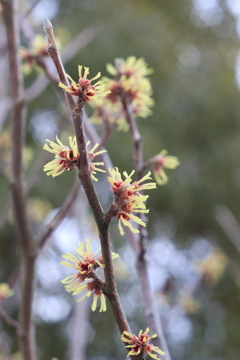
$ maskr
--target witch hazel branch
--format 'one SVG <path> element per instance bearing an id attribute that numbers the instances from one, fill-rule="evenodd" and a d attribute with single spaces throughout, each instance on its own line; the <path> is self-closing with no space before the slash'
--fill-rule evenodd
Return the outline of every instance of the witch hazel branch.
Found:
<path id="1" fill-rule="evenodd" d="M 133 181 L 134 170 L 129 174 L 125 171 L 121 174 L 117 167 L 108 169 L 108 180 L 114 196 L 113 203 L 108 212 L 104 214 L 93 186 L 91 179 L 97 181 L 97 171 L 105 171 L 98 166 L 103 166 L 103 162 L 93 162 L 94 158 L 103 153 L 106 150 L 98 150 L 99 145 L 95 144 L 91 150 L 86 149 L 90 142 L 86 142 L 82 114 L 82 110 L 86 103 L 91 103 L 94 110 L 93 119 L 103 112 L 105 116 L 105 122 L 110 123 L 114 121 L 118 126 L 118 130 L 128 131 L 129 124 L 126 118 L 123 99 L 132 106 L 132 116 L 137 117 L 147 117 L 151 112 L 153 104 L 151 86 L 147 77 L 153 70 L 148 68 L 144 60 L 131 57 L 125 61 L 116 60 L 115 66 L 107 64 L 107 71 L 116 78 L 99 80 L 93 85 L 93 82 L 101 77 L 100 71 L 95 77 L 88 79 L 89 69 L 80 65 L 78 69 L 79 80 L 75 81 L 69 75 L 65 76 L 65 83 L 60 82 L 59 85 L 68 95 L 74 96 L 76 100 L 71 99 L 69 106 L 71 108 L 74 100 L 75 106 L 72 115 L 76 136 L 69 138 L 69 146 L 65 146 L 56 136 L 56 142 L 47 140 L 48 144 L 44 144 L 44 149 L 54 154 L 54 160 L 45 165 L 44 170 L 47 174 L 54 177 L 60 175 L 66 170 L 71 171 L 76 167 L 78 171 L 78 175 L 85 191 L 97 223 L 102 251 L 102 255 L 98 258 L 92 253 L 90 241 L 86 239 L 86 245 L 79 243 L 79 247 L 75 249 L 76 254 L 67 253 L 62 264 L 75 269 L 76 273 L 62 280 L 68 292 L 75 296 L 85 292 L 80 301 L 93 294 L 92 310 L 95 311 L 97 307 L 97 299 L 100 298 L 100 312 L 104 312 L 107 308 L 105 298 L 107 297 L 111 305 L 122 336 L 122 340 L 128 349 L 129 345 L 133 349 L 127 354 L 133 358 L 144 358 L 147 354 L 157 359 L 156 352 L 164 356 L 164 352 L 154 345 L 149 344 L 151 337 L 147 335 L 149 329 L 145 330 L 143 340 L 139 340 L 137 350 L 134 352 L 136 335 L 132 335 L 119 300 L 113 272 L 112 262 L 118 255 L 111 252 L 110 246 L 109 224 L 113 216 L 117 218 L 120 234 L 124 235 L 123 226 L 128 228 L 134 233 L 139 233 L 139 229 L 132 225 L 132 220 L 139 226 L 146 226 L 145 222 L 137 214 L 149 212 L 145 203 L 148 196 L 141 192 L 156 188 L 156 183 L 148 181 L 152 180 L 150 171 L 140 179 Z M 163 152 L 148 163 L 144 164 L 142 170 L 152 164 L 157 183 L 166 183 L 165 167 L 175 168 L 179 163 L 177 158 L 171 157 L 171 167 L 165 152 Z M 45 24 L 45 30 L 48 36 L 49 47 L 56 47 L 55 43 L 51 44 L 51 39 L 53 35 L 53 29 Z M 99 267 L 104 268 L 105 282 L 97 277 L 96 272 Z M 113 290 L 117 298 L 116 304 L 112 300 Z M 128 335 L 133 342 L 125 338 L 124 333 Z M 54 54 L 52 50 L 48 48 L 49 55 Z M 64 74 L 60 73 L 60 79 L 64 78 Z M 60 67 L 60 72 L 65 70 Z M 70 85 L 66 79 L 70 79 Z M 85 177 L 81 175 L 83 170 Z M 55 64 L 58 56 L 54 60 Z"/>
<path id="2" fill-rule="evenodd" d="M 135 119 L 140 117 L 145 118 L 151 113 L 154 104 L 150 82 L 147 76 L 153 72 L 148 68 L 144 59 L 137 59 L 133 56 L 126 59 L 116 59 L 115 65 L 107 64 L 107 70 L 114 79 L 105 78 L 100 80 L 101 72 L 89 79 L 89 67 L 78 66 L 78 81 L 73 80 L 70 76 L 65 74 L 57 48 L 51 23 L 46 19 L 44 28 L 47 35 L 49 44 L 47 51 L 51 56 L 54 62 L 60 78 L 59 87 L 65 91 L 75 131 L 75 135 L 69 137 L 69 144 L 65 146 L 56 135 L 56 142 L 47 139 L 43 149 L 53 154 L 54 158 L 44 166 L 44 170 L 48 176 L 56 177 L 67 171 L 71 172 L 76 168 L 78 172 L 78 176 L 85 191 L 99 230 L 100 248 L 97 253 L 93 253 L 89 239 L 85 239 L 85 243 L 79 243 L 74 254 L 70 253 L 63 255 L 63 260 L 61 264 L 74 269 L 75 273 L 62 280 L 67 292 L 74 296 L 83 295 L 78 301 L 93 295 L 92 310 L 96 311 L 98 302 L 100 298 L 100 312 L 106 311 L 107 307 L 106 298 L 108 299 L 112 309 L 121 334 L 121 339 L 129 351 L 128 355 L 133 359 L 143 359 L 147 354 L 156 360 L 158 355 L 165 355 L 162 350 L 150 343 L 157 335 L 148 336 L 149 328 L 143 333 L 140 329 L 139 336 L 132 335 L 119 299 L 114 275 L 112 261 L 119 255 L 111 251 L 109 227 L 110 222 L 113 217 L 117 218 L 120 234 L 124 236 L 126 227 L 135 234 L 140 232 L 139 227 L 146 227 L 145 221 L 138 214 L 150 212 L 146 207 L 148 196 L 143 192 L 157 188 L 152 179 L 150 170 L 134 182 L 135 169 L 129 174 L 124 170 L 122 174 L 117 167 L 109 168 L 108 173 L 109 189 L 113 194 L 113 202 L 109 210 L 104 214 L 93 184 L 91 180 L 98 181 L 98 172 L 106 172 L 102 167 L 104 163 L 98 160 L 99 156 L 107 150 L 101 150 L 99 143 L 93 144 L 86 141 L 83 120 L 83 109 L 86 103 L 90 103 L 93 109 L 92 123 L 102 121 L 113 130 L 117 125 L 117 130 L 127 132 L 131 126 L 126 115 L 126 106 L 131 106 L 131 114 Z M 167 177 L 164 168 L 174 169 L 180 163 L 175 156 L 168 156 L 165 150 L 143 163 L 141 169 L 137 169 L 139 174 L 151 166 L 157 183 L 161 185 L 167 183 Z M 100 279 L 97 274 L 99 267 L 104 270 L 104 280 Z"/>
<path id="3" fill-rule="evenodd" d="M 146 227 L 144 220 L 140 215 L 150 213 L 145 204 L 150 195 L 144 193 L 166 183 L 168 179 L 164 168 L 174 169 L 180 164 L 175 156 L 168 156 L 166 149 L 145 162 L 137 170 L 137 178 L 134 182 L 135 169 L 129 175 L 125 170 L 121 173 L 117 167 L 109 168 L 107 176 L 109 188 L 113 195 L 113 201 L 109 210 L 104 213 L 92 181 L 98 182 L 98 172 L 107 172 L 102 168 L 105 163 L 97 158 L 106 151 L 100 147 L 98 143 L 92 144 L 85 139 L 85 132 L 83 120 L 83 108 L 87 102 L 93 107 L 93 114 L 90 120 L 95 124 L 103 121 L 106 127 L 120 131 L 127 132 L 132 125 L 129 120 L 127 110 L 131 109 L 131 115 L 134 119 L 139 118 L 145 118 L 150 115 L 154 104 L 150 82 L 147 76 L 154 71 L 149 69 L 144 59 L 137 59 L 133 56 L 126 59 L 116 59 L 115 65 L 107 64 L 107 70 L 114 79 L 106 78 L 100 80 L 101 72 L 89 79 L 89 67 L 78 66 L 78 81 L 73 80 L 70 76 L 65 74 L 54 38 L 53 29 L 50 22 L 46 19 L 45 28 L 49 43 L 47 51 L 52 57 L 58 71 L 60 80 L 59 86 L 65 93 L 75 131 L 75 135 L 69 137 L 69 142 L 66 146 L 56 135 L 56 141 L 47 140 L 43 148 L 54 156 L 53 160 L 44 165 L 45 174 L 54 178 L 66 171 L 72 172 L 76 167 L 79 179 L 85 191 L 99 230 L 100 247 L 97 252 L 93 254 L 90 240 L 86 239 L 74 249 L 74 253 L 68 252 L 64 255 L 61 265 L 72 268 L 76 273 L 63 279 L 62 282 L 67 292 L 77 297 L 77 301 L 81 301 L 88 297 L 93 296 L 91 310 L 95 311 L 98 307 L 100 312 L 105 312 L 107 308 L 106 298 L 108 299 L 121 334 L 121 339 L 125 345 L 131 360 L 143 359 L 148 355 L 157 360 L 159 355 L 164 356 L 165 352 L 150 342 L 158 335 L 148 336 L 149 328 L 144 332 L 140 330 L 138 336 L 132 334 L 119 298 L 112 263 L 119 255 L 111 251 L 112 245 L 110 239 L 109 225 L 113 217 L 117 218 L 120 235 L 124 236 L 126 227 L 134 234 L 140 233 L 139 227 Z M 12 295 L 12 290 L 5 284 L 0 285 L 0 301 Z M 151 170 L 139 178 L 139 174 L 144 172 L 148 167 L 152 167 L 156 182 L 152 181 Z M 104 272 L 104 280 L 99 277 L 97 273 L 100 267 Z M 19 326 L 4 316 L 6 320 L 14 326 Z"/>

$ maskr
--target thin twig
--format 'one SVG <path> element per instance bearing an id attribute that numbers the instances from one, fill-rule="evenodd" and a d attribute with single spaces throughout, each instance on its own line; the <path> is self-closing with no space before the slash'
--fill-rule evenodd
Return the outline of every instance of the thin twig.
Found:
<path id="1" fill-rule="evenodd" d="M 22 33 L 27 43 L 28 47 L 31 47 L 33 39 L 34 39 L 35 35 L 34 31 L 33 30 L 30 25 L 29 21 L 26 18 L 22 13 L 19 13 L 19 17 L 20 29 L 21 35 Z"/>
<path id="2" fill-rule="evenodd" d="M 35 0 L 35 1 L 31 6 L 27 12 L 26 12 L 24 16 L 27 17 L 29 16 L 35 7 L 41 0 Z"/>
<path id="3" fill-rule="evenodd" d="M 130 107 L 128 103 L 124 98 L 123 101 L 123 106 L 125 113 L 126 119 L 130 126 L 130 129 L 134 145 L 134 150 L 133 161 L 134 167 L 136 171 L 137 180 L 139 180 L 142 176 L 142 167 L 143 157 L 142 142 L 142 138 L 138 129 L 135 118 L 132 115 L 131 107 Z"/>
<path id="4" fill-rule="evenodd" d="M 19 323 L 15 320 L 10 317 L 4 310 L 0 305 L 0 316 L 6 324 L 12 328 L 16 331 L 19 329 Z"/>
<path id="5" fill-rule="evenodd" d="M 228 238 L 240 254 L 240 225 L 234 215 L 229 208 L 224 205 L 220 205 L 216 207 L 214 214 L 214 216 L 216 220 Z"/>
<path id="6" fill-rule="evenodd" d="M 152 340 L 155 346 L 157 346 L 162 349 L 165 353 L 165 360 L 171 360 L 171 358 L 164 334 L 162 324 L 159 317 L 153 293 L 150 282 L 148 271 L 148 266 L 146 258 L 147 245 L 148 241 L 148 233 L 146 229 L 140 226 L 139 229 L 139 249 L 136 254 L 137 258 L 136 268 L 141 287 L 144 305 L 145 315 L 146 321 L 148 326 L 152 331 L 157 333 L 158 337 Z M 135 119 L 132 115 L 131 107 L 128 103 L 126 99 L 123 99 L 122 102 L 125 113 L 126 119 L 129 124 L 134 146 L 133 157 L 133 162 L 136 173 L 137 180 L 141 179 L 143 175 L 143 158 L 142 139 Z M 147 220 L 143 213 L 138 215 L 146 222 Z M 137 248 L 136 246 L 133 248 Z"/>
<path id="7" fill-rule="evenodd" d="M 35 360 L 36 356 L 33 326 L 31 321 L 34 277 L 34 266 L 36 253 L 29 228 L 28 219 L 26 211 L 23 178 L 23 168 L 22 153 L 25 137 L 26 105 L 23 98 L 24 94 L 23 79 L 21 72 L 21 68 L 18 49 L 19 45 L 19 33 L 17 13 L 15 0 L 3 0 L 3 15 L 7 32 L 7 38 L 10 69 L 10 79 L 12 95 L 13 108 L 11 130 L 12 149 L 11 168 L 11 186 L 13 205 L 18 236 L 19 247 L 22 258 L 22 262 L 20 270 L 21 274 L 22 295 L 20 307 L 19 322 L 19 334 L 21 349 L 25 360 Z"/>
<path id="8" fill-rule="evenodd" d="M 96 38 L 96 37 L 103 29 L 103 25 L 97 25 L 96 24 L 88 26 L 79 33 L 61 52 L 61 57 L 64 64 L 66 63 L 79 53 L 78 52 L 89 44 L 92 40 Z"/>
<path id="9" fill-rule="evenodd" d="M 71 190 L 69 194 L 58 211 L 54 217 L 50 222 L 50 223 L 45 226 L 41 235 L 38 241 L 38 247 L 40 251 L 44 246 L 47 240 L 52 233 L 60 224 L 64 219 L 69 211 L 75 200 L 77 196 L 78 190 L 79 192 L 80 183 L 76 182 Z"/>

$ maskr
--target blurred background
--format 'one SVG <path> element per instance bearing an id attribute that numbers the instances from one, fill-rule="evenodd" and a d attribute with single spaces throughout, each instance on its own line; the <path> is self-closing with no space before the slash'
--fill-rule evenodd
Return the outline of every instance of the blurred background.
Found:
<path id="1" fill-rule="evenodd" d="M 94 76 L 99 71 L 106 77 L 106 63 L 113 63 L 116 57 L 141 56 L 155 72 L 150 76 L 155 104 L 152 115 L 145 119 L 138 119 L 139 128 L 143 136 L 144 156 L 145 160 L 166 148 L 170 155 L 178 156 L 181 164 L 175 171 L 167 171 L 169 183 L 151 191 L 147 204 L 150 210 L 148 226 L 149 236 L 148 256 L 151 280 L 168 345 L 173 360 L 240 360 L 239 328 L 240 318 L 240 139 L 239 99 L 240 77 L 240 0 L 187 0 L 177 1 L 153 0 L 149 1 L 139 0 L 120 1 L 114 0 L 84 0 L 72 1 L 41 0 L 35 1 L 20 1 L 22 46 L 27 47 L 36 34 L 44 35 L 42 28 L 45 16 L 51 19 L 61 47 L 67 73 L 76 79 L 78 64 L 90 67 L 90 75 Z M 84 195 L 79 191 L 78 197 L 65 220 L 52 235 L 37 262 L 34 316 L 37 326 L 38 359 L 90 359 L 94 360 L 121 359 L 127 356 L 109 306 L 106 314 L 91 312 L 88 300 L 79 303 L 66 292 L 60 280 L 71 273 L 60 265 L 63 253 L 73 252 L 77 242 L 89 236 L 95 249 L 99 247 L 96 228 L 89 212 Z M 26 95 L 29 101 L 25 157 L 27 183 L 29 190 L 29 215 L 33 233 L 37 236 L 54 215 L 68 194 L 76 178 L 76 173 L 67 172 L 53 180 L 41 170 L 43 165 L 52 158 L 41 149 L 46 139 L 54 139 L 57 133 L 63 142 L 74 134 L 67 117 L 63 102 L 55 86 L 48 84 L 42 70 L 36 66 L 25 77 Z M 0 19 L 0 27 L 2 43 L 0 51 L 0 127 L 1 178 L 0 183 L 0 221 L 1 227 L 0 250 L 0 282 L 8 282 L 15 290 L 15 295 L 3 303 L 4 309 L 16 318 L 19 298 L 18 269 L 19 257 L 14 226 L 9 201 L 9 112 L 8 64 L 4 23 Z M 121 255 L 114 263 L 121 300 L 133 333 L 145 328 L 140 291 L 135 270 L 135 260 L 126 238 L 119 235 L 116 220 L 111 226 L 113 249 Z M 106 148 L 114 164 L 122 171 L 132 171 L 132 146 L 130 134 L 115 131 L 107 141 Z M 12 331 L 1 322 L 0 345 L 1 358 L 19 358 L 16 340 Z M 105 211 L 111 201 L 106 178 L 103 174 L 96 187 Z M 90 117 L 93 110 L 87 106 L 87 112 Z M 100 125 L 97 129 L 100 135 L 103 129 Z"/>

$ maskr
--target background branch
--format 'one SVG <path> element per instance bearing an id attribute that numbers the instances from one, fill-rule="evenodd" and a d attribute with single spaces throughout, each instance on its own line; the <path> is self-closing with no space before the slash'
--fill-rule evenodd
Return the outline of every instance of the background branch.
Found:
<path id="1" fill-rule="evenodd" d="M 12 328 L 16 331 L 17 331 L 19 327 L 19 323 L 15 320 L 10 317 L 4 310 L 0 305 L 0 316 L 6 324 Z"/>
<path id="2" fill-rule="evenodd" d="M 24 93 L 23 80 L 18 52 L 19 42 L 19 32 L 17 11 L 15 0 L 3 1 L 3 15 L 7 32 L 7 39 L 10 69 L 10 79 L 13 105 L 11 129 L 12 154 L 11 163 L 11 187 L 13 206 L 15 217 L 15 221 L 18 234 L 18 240 L 22 261 L 20 271 L 22 295 L 20 307 L 19 320 L 19 336 L 22 353 L 26 360 L 35 360 L 36 356 L 33 326 L 31 320 L 34 278 L 34 266 L 36 253 L 29 229 L 28 219 L 26 209 L 26 203 L 23 180 L 23 166 L 22 153 L 25 137 L 26 105 L 24 101 Z"/>
<path id="3" fill-rule="evenodd" d="M 35 162 L 29 173 L 28 178 L 26 182 L 25 195 L 26 195 L 39 180 L 39 172 L 42 171 L 42 168 L 46 161 L 49 155 L 45 152 L 41 152 L 38 159 L 37 158 Z M 0 215 L 0 228 L 3 227 L 7 220 L 9 216 L 9 211 L 11 208 L 11 201 L 9 200 L 5 205 Z"/>
<path id="4" fill-rule="evenodd" d="M 44 246 L 45 245 L 47 240 L 52 233 L 60 224 L 64 219 L 69 211 L 74 202 L 77 197 L 78 192 L 81 184 L 77 181 L 74 185 L 69 194 L 56 214 L 50 222 L 50 223 L 45 226 L 41 235 L 38 241 L 38 247 L 40 251 Z"/>
<path id="5" fill-rule="evenodd" d="M 152 339 L 153 344 L 161 349 L 165 352 L 165 360 L 171 360 L 171 358 L 165 338 L 161 321 L 157 309 L 152 288 L 151 287 L 148 271 L 148 266 L 146 256 L 148 237 L 147 229 L 139 225 L 138 247 L 136 244 L 134 247 L 131 240 L 132 248 L 136 251 L 137 248 L 139 250 L 135 252 L 137 259 L 136 266 L 138 278 L 140 283 L 143 299 L 145 315 L 147 325 L 153 332 L 158 334 L 158 338 Z M 133 162 L 136 173 L 137 180 L 141 179 L 143 175 L 143 158 L 142 139 L 135 119 L 132 115 L 132 110 L 126 99 L 122 99 L 123 106 L 128 124 L 129 122 L 134 147 L 133 154 Z M 138 216 L 143 219 L 146 224 L 147 217 L 143 214 L 139 212 Z"/>
<path id="6" fill-rule="evenodd" d="M 223 205 L 219 206 L 215 209 L 214 216 L 215 218 L 218 223 L 222 229 L 228 237 L 228 238 L 232 243 L 239 253 L 240 253 L 240 226 L 237 220 L 234 215 L 229 208 Z"/>

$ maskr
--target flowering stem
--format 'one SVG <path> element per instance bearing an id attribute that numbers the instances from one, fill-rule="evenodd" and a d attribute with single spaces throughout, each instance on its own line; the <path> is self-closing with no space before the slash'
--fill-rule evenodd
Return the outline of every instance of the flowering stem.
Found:
<path id="1" fill-rule="evenodd" d="M 78 175 L 84 189 L 86 193 L 88 200 L 93 212 L 97 224 L 101 223 L 104 215 L 101 205 L 99 201 L 94 187 L 91 178 L 89 167 L 87 149 L 86 151 L 85 129 L 84 131 L 83 119 L 82 104 L 80 100 L 72 114 L 73 123 L 76 135 L 77 143 L 78 147 L 78 151 L 81 155 L 78 160 Z"/>
<path id="2" fill-rule="evenodd" d="M 139 229 L 139 249 L 136 253 L 137 259 L 136 268 L 141 287 L 144 305 L 146 322 L 148 326 L 152 331 L 157 333 L 158 337 L 152 339 L 153 344 L 158 347 L 162 349 L 165 353 L 165 360 L 171 360 L 171 358 L 165 338 L 163 331 L 161 322 L 158 314 L 156 305 L 151 287 L 148 271 L 148 267 L 146 258 L 146 254 L 148 239 L 148 233 L 146 229 L 140 226 Z M 143 157 L 142 140 L 141 135 L 138 129 L 135 118 L 132 116 L 132 112 L 127 100 L 123 98 L 122 102 L 125 113 L 126 119 L 129 124 L 134 146 L 134 152 L 133 159 L 134 167 L 136 171 L 137 180 L 142 178 L 144 169 L 146 168 L 143 163 Z M 145 218 L 145 214 L 138 214 L 141 219 L 144 215 L 144 221 L 146 222 Z"/>
<path id="3" fill-rule="evenodd" d="M 126 331 L 130 332 L 130 328 L 126 319 L 125 313 L 122 308 L 117 290 L 113 269 L 111 248 L 109 230 L 109 224 L 111 220 L 110 213 L 106 217 L 103 211 L 91 179 L 89 168 L 85 137 L 85 133 L 83 121 L 83 109 L 84 103 L 80 98 L 76 105 L 70 94 L 66 94 L 66 97 L 72 117 L 74 127 L 76 135 L 78 150 L 81 155 L 78 160 L 78 175 L 84 189 L 97 224 L 99 232 L 99 236 L 101 244 L 103 260 L 105 264 L 104 272 L 105 276 L 106 285 L 103 291 L 105 295 L 108 299 L 112 308 L 114 316 L 119 328 L 120 332 Z M 68 85 L 68 81 L 57 49 L 55 43 L 52 26 L 49 20 L 46 18 L 44 25 L 44 29 L 48 37 L 49 43 L 47 51 L 53 59 L 54 63 L 59 74 L 60 80 L 63 84 Z M 141 356 L 131 356 L 131 360 L 139 360 L 143 357 Z"/>
<path id="4" fill-rule="evenodd" d="M 109 224 L 111 220 L 112 216 L 104 216 L 104 214 L 93 185 L 89 169 L 86 147 L 85 135 L 81 105 L 80 100 L 73 113 L 73 120 L 78 146 L 78 150 L 81 155 L 79 159 L 79 176 L 95 218 L 98 228 L 103 258 L 105 265 L 104 272 L 106 284 L 106 288 L 104 292 L 110 303 L 117 323 L 121 333 L 124 331 L 130 331 L 130 329 L 120 302 L 117 290 L 113 269 L 111 247 L 109 231 Z"/>
<path id="5" fill-rule="evenodd" d="M 18 56 L 19 36 L 19 32 L 16 5 L 16 0 L 10 0 L 6 1 L 2 1 L 3 5 L 3 15 L 6 26 L 10 69 L 10 80 L 11 86 L 13 107 L 11 129 L 12 156 L 11 161 L 11 188 L 13 205 L 18 236 L 19 245 L 22 263 L 21 262 L 20 273 L 22 290 L 22 294 L 19 317 L 19 336 L 22 353 L 25 360 L 35 360 L 36 356 L 33 323 L 31 321 L 33 292 L 34 284 L 34 268 L 36 253 L 34 245 L 29 228 L 28 220 L 25 203 L 25 197 L 23 181 L 23 170 L 22 151 L 24 143 L 25 135 L 26 105 L 23 96 L 24 92 L 23 79 L 21 72 L 19 54 Z"/>

